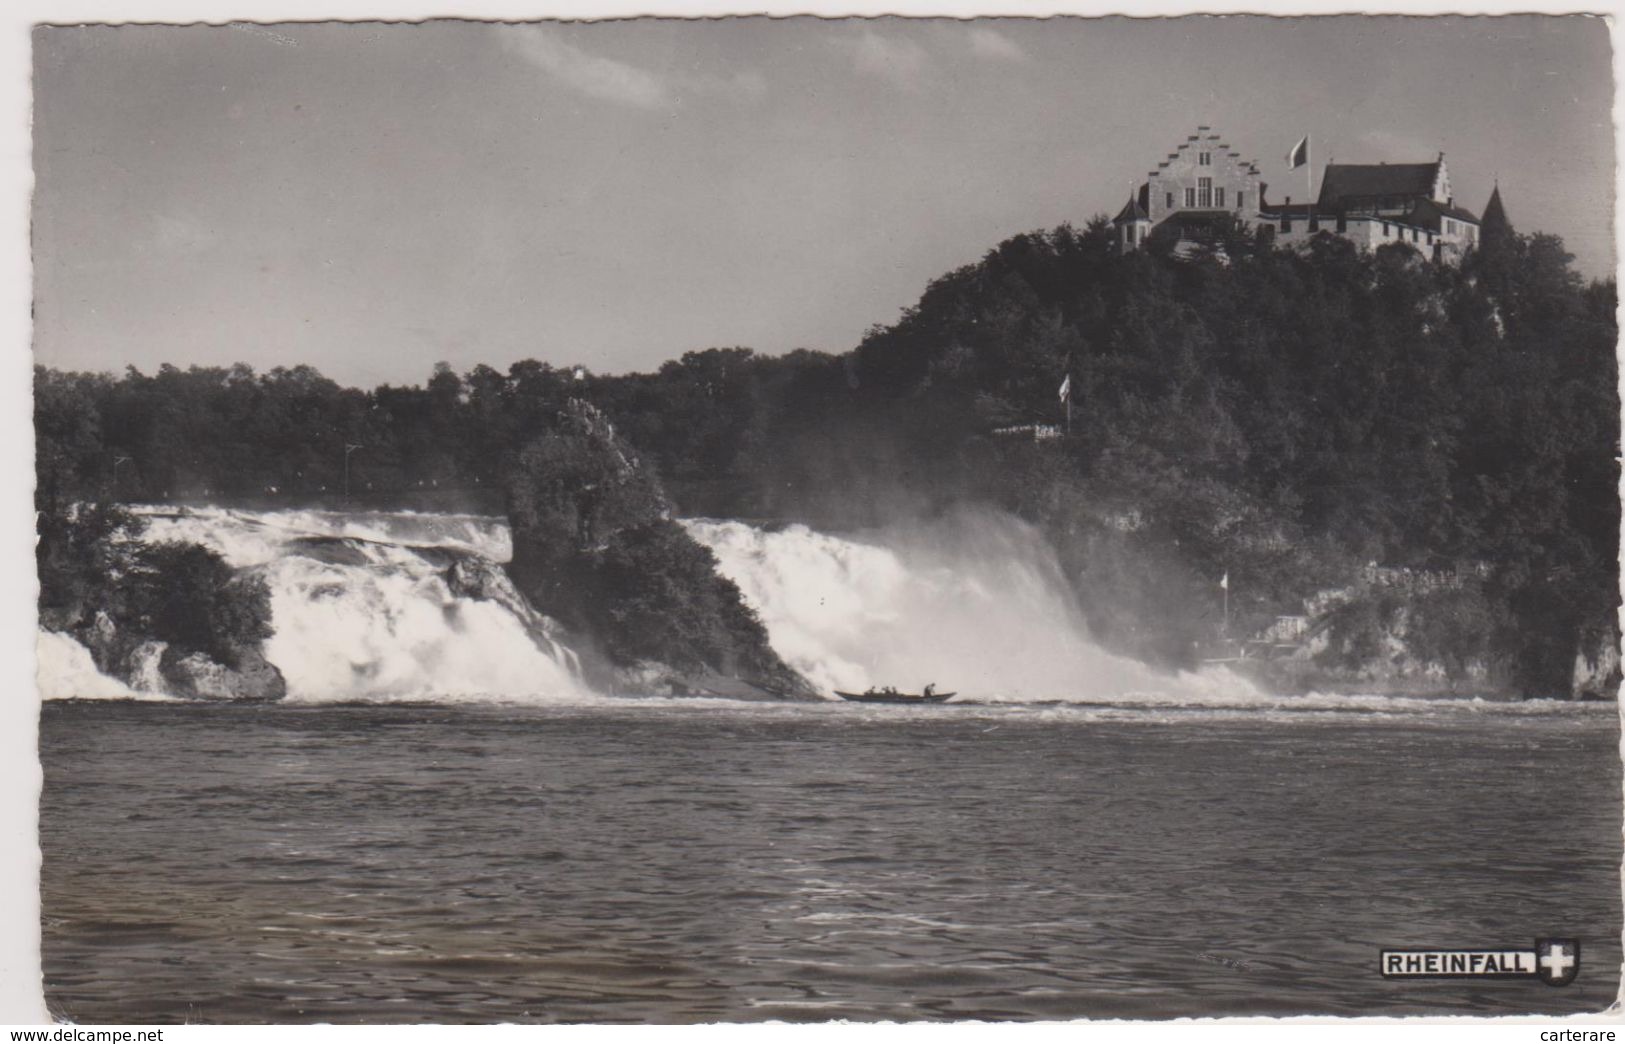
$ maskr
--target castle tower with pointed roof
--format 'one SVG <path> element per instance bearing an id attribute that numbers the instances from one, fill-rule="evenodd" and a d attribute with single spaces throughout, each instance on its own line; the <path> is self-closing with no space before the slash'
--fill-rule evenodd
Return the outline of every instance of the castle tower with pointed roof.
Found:
<path id="1" fill-rule="evenodd" d="M 1480 237 L 1483 244 L 1487 246 L 1510 240 L 1515 234 L 1504 209 L 1497 182 L 1492 190 L 1492 194 L 1486 205 L 1480 225 Z"/>
<path id="2" fill-rule="evenodd" d="M 1127 203 L 1112 221 L 1117 230 L 1120 250 L 1126 251 L 1134 249 L 1143 243 L 1152 226 L 1150 219 L 1139 198 L 1143 192 L 1131 194 Z"/>

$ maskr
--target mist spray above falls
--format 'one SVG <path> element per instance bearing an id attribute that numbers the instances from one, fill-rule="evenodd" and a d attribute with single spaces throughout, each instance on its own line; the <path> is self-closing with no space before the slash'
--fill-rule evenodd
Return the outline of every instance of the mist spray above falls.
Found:
<path id="1" fill-rule="evenodd" d="M 717 554 L 723 572 L 736 582 L 767 625 L 777 652 L 825 692 L 891 685 L 915 692 L 927 682 L 981 700 L 1247 699 L 1252 687 L 1230 676 L 1172 676 L 1104 650 L 1091 640 L 1050 547 L 1033 528 L 1008 515 L 963 510 L 935 522 L 893 527 L 846 540 L 796 525 L 770 532 L 734 521 L 690 521 L 690 530 Z"/>

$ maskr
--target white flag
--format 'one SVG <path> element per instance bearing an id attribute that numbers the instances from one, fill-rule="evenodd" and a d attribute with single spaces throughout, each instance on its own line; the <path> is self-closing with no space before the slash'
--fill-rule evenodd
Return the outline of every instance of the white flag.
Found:
<path id="1" fill-rule="evenodd" d="M 1059 389 L 1059 399 L 1064 402 L 1069 401 L 1070 397 L 1070 374 L 1068 374 L 1063 381 Z"/>
<path id="2" fill-rule="evenodd" d="M 1226 572 L 1219 583 L 1220 588 L 1227 591 L 1229 586 L 1228 581 L 1228 572 Z"/>
<path id="3" fill-rule="evenodd" d="M 1289 168 L 1294 170 L 1309 163 L 1309 136 L 1305 135 L 1293 148 L 1288 154 L 1286 158 Z"/>

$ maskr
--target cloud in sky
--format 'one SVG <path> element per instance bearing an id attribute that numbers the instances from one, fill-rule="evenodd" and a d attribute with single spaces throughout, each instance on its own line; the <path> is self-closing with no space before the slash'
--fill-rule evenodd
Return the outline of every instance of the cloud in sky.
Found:
<path id="1" fill-rule="evenodd" d="M 589 96 L 637 108 L 653 110 L 667 106 L 687 94 L 710 94 L 756 99 L 767 92 L 767 79 L 756 69 L 739 69 L 722 76 L 676 70 L 660 73 L 631 63 L 594 54 L 562 39 L 555 31 L 539 26 L 503 27 L 501 37 L 508 49 L 572 89 Z"/>
<path id="2" fill-rule="evenodd" d="M 539 27 L 505 28 L 500 37 L 511 50 L 571 88 L 586 95 L 638 108 L 655 109 L 668 104 L 672 97 L 670 86 L 663 78 L 650 71 L 628 63 L 591 54 L 561 39 L 550 30 Z"/>
<path id="3" fill-rule="evenodd" d="M 978 57 L 989 60 L 1023 62 L 1028 59 L 1028 55 L 1015 41 L 994 29 L 984 26 L 976 26 L 968 32 L 968 41 L 972 53 Z"/>
<path id="4" fill-rule="evenodd" d="M 929 65 L 929 56 L 923 47 L 913 40 L 884 36 L 867 28 L 860 37 L 847 41 L 856 70 L 860 73 L 886 80 L 909 91 L 918 89 Z"/>

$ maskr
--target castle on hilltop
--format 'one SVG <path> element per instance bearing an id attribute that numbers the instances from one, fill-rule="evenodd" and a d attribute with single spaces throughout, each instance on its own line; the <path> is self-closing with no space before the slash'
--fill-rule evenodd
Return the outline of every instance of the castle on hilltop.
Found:
<path id="1" fill-rule="evenodd" d="M 1410 244 L 1434 260 L 1453 264 L 1478 243 L 1485 220 L 1506 221 L 1497 186 L 1481 219 L 1456 203 L 1443 153 L 1432 162 L 1403 164 L 1325 164 L 1318 198 L 1295 203 L 1289 195 L 1281 203 L 1270 202 L 1256 162 L 1245 159 L 1209 127 L 1201 126 L 1157 164 L 1113 221 L 1122 250 L 1139 249 L 1155 228 L 1171 227 L 1181 240 L 1200 241 L 1219 217 L 1228 216 L 1271 231 L 1277 244 L 1303 243 L 1322 231 L 1333 233 L 1369 250 L 1396 241 Z"/>

